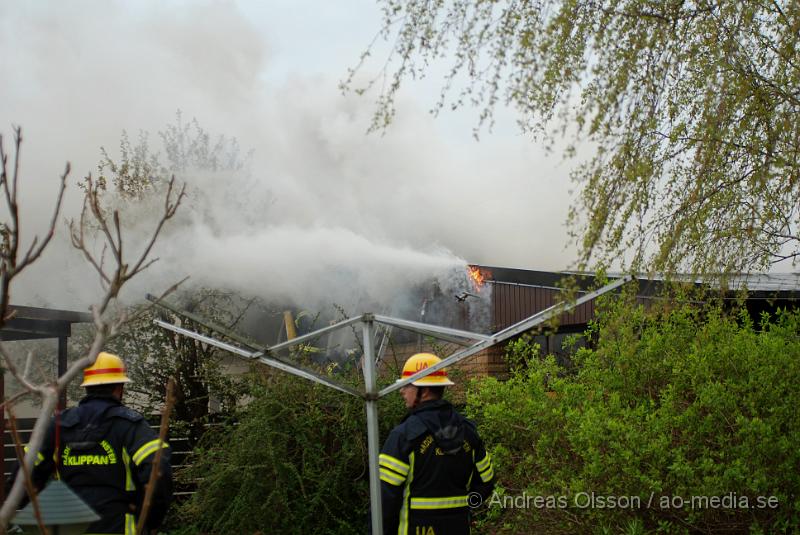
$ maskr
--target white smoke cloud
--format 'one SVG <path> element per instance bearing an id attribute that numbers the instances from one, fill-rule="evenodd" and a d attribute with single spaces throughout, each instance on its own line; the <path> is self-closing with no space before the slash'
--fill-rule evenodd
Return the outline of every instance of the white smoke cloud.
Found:
<path id="1" fill-rule="evenodd" d="M 255 150 L 249 176 L 190 173 L 183 177 L 193 195 L 154 252 L 162 259 L 129 288 L 125 298 L 134 301 L 189 274 L 193 284 L 219 285 L 302 304 L 344 301 L 360 292 L 377 300 L 389 299 L 403 288 L 432 276 L 444 277 L 466 262 L 557 270 L 568 266 L 572 254 L 565 250 L 566 172 L 538 154 L 528 140 L 512 136 L 484 136 L 480 143 L 473 141 L 468 130 L 455 135 L 446 115 L 434 120 L 412 96 L 403 97 L 395 124 L 384 134 L 365 135 L 374 107 L 370 97 L 341 96 L 336 84 L 357 57 L 342 58 L 327 74 L 296 73 L 276 81 L 268 76 L 273 62 L 271 35 L 265 35 L 231 2 L 138 3 L 86 1 L 68 3 L 0 3 L 0 68 L 7 76 L 0 89 L 0 130 L 8 136 L 11 122 L 25 127 L 23 205 L 31 228 L 42 228 L 54 195 L 55 180 L 67 159 L 73 162 L 73 185 L 64 214 L 77 215 L 79 196 L 74 180 L 96 169 L 101 145 L 114 152 L 124 128 L 135 138 L 139 130 L 148 131 L 154 149 L 159 143 L 155 133 L 173 121 L 178 108 L 187 118 L 196 117 L 209 132 L 236 136 L 243 148 Z M 98 296 L 97 277 L 70 247 L 63 231 L 41 262 L 26 274 L 15 291 L 14 302 L 81 309 Z M 151 230 L 154 206 L 135 208 L 129 250 Z M 376 28 L 369 28 L 359 40 L 365 45 Z M 349 38 L 350 29 L 342 28 L 342 38 Z"/>

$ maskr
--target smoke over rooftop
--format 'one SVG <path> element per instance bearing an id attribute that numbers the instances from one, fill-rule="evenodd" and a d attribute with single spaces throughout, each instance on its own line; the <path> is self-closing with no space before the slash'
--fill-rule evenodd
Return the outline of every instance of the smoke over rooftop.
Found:
<path id="1" fill-rule="evenodd" d="M 467 262 L 549 269 L 565 268 L 571 256 L 564 249 L 565 202 L 544 200 L 566 196 L 565 172 L 531 151 L 530 140 L 512 136 L 486 137 L 479 143 L 471 139 L 469 125 L 462 129 L 430 116 L 424 109 L 431 103 L 406 96 L 394 125 L 384 134 L 365 135 L 374 108 L 370 97 L 342 96 L 336 85 L 358 56 L 338 57 L 320 74 L 319 66 L 277 76 L 273 67 L 286 62 L 268 33 L 233 3 L 147 4 L 88 1 L 68 4 L 0 4 L 0 67 L 6 76 L 0 91 L 0 130 L 8 137 L 12 123 L 24 127 L 22 203 L 28 238 L 48 219 L 57 177 L 68 159 L 74 166 L 64 217 L 77 217 L 79 207 L 78 179 L 96 170 L 102 145 L 115 157 L 123 128 L 136 140 L 139 131 L 148 132 L 152 152 L 163 151 L 157 132 L 174 121 L 179 108 L 187 120 L 195 117 L 210 134 L 235 136 L 243 149 L 254 151 L 246 170 L 230 174 L 188 170 L 177 177 L 189 186 L 189 198 L 154 252 L 161 259 L 128 289 L 125 298 L 131 302 L 189 275 L 191 284 L 222 286 L 307 308 L 333 302 L 348 305 L 392 302 L 406 288 L 437 278 L 444 287 L 458 289 Z M 42 260 L 21 279 L 12 299 L 17 303 L 83 309 L 99 295 L 97 277 L 67 242 L 62 224 L 59 238 Z M 132 245 L 150 232 L 154 206 L 128 207 Z M 355 38 L 354 51 L 368 44 L 373 27 Z"/>

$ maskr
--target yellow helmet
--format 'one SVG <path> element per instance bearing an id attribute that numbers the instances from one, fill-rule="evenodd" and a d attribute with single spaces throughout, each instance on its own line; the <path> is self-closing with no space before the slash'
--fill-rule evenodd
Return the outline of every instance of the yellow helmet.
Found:
<path id="1" fill-rule="evenodd" d="M 430 353 L 417 353 L 409 358 L 406 362 L 403 368 L 401 380 L 410 377 L 418 372 L 441 362 L 441 359 L 435 355 Z M 448 378 L 446 369 L 441 369 L 411 383 L 416 386 L 451 386 L 455 384 Z"/>
<path id="2" fill-rule="evenodd" d="M 116 355 L 106 352 L 100 352 L 97 357 L 95 363 L 84 369 L 83 375 L 84 379 L 80 386 L 84 387 L 107 384 L 126 383 L 131 381 L 126 374 L 126 367 L 122 359 Z"/>

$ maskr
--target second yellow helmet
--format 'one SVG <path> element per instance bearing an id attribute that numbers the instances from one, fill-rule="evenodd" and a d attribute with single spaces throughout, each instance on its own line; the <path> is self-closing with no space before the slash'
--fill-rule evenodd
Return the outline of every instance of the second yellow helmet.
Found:
<path id="1" fill-rule="evenodd" d="M 126 367 L 122 359 L 116 355 L 106 352 L 100 352 L 97 357 L 94 364 L 84 369 L 83 376 L 84 379 L 80 386 L 84 387 L 107 384 L 126 383 L 131 381 L 126 374 Z"/>
<path id="2" fill-rule="evenodd" d="M 411 356 L 406 362 L 403 368 L 401 380 L 412 376 L 418 372 L 441 362 L 441 359 L 432 353 L 418 353 Z M 446 369 L 441 369 L 411 383 L 415 386 L 451 386 L 455 384 L 448 377 Z"/>

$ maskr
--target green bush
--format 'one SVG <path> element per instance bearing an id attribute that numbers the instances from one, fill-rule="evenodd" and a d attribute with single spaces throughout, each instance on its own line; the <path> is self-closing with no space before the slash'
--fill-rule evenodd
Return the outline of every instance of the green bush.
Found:
<path id="1" fill-rule="evenodd" d="M 366 532 L 369 520 L 369 495 L 365 413 L 363 400 L 352 397 L 289 375 L 279 373 L 259 382 L 253 389 L 252 400 L 236 423 L 207 433 L 193 455 L 193 467 L 181 476 L 198 480 L 197 493 L 177 511 L 175 522 L 185 527 L 172 533 L 212 533 L 216 534 L 247 533 L 347 534 Z M 383 436 L 399 421 L 403 410 L 399 400 L 392 399 L 380 405 Z"/>
<path id="2" fill-rule="evenodd" d="M 540 358 L 538 348 L 521 339 L 509 345 L 510 379 L 504 382 L 489 378 L 473 381 L 467 393 L 467 413 L 478 421 L 480 431 L 492 453 L 499 479 L 498 494 L 477 517 L 476 533 L 770 533 L 800 531 L 800 419 L 796 418 L 800 397 L 800 313 L 781 313 L 755 326 L 746 315 L 730 316 L 715 310 L 680 306 L 656 312 L 617 303 L 603 309 L 587 334 L 594 344 L 577 352 L 568 371 L 558 365 L 553 357 Z M 196 453 L 192 470 L 182 476 L 198 479 L 198 492 L 180 508 L 174 522 L 184 527 L 178 533 L 364 533 L 368 527 L 368 475 L 363 401 L 280 373 L 255 384 L 251 402 L 234 424 L 207 433 Z M 382 436 L 401 419 L 404 409 L 397 396 L 380 404 Z M 735 500 L 737 507 L 704 505 L 701 498 Z M 758 496 L 777 500 L 777 508 L 756 508 Z M 522 496 L 528 503 L 502 501 Z M 701 497 L 691 509 L 691 496 Z M 687 499 L 681 507 L 675 499 Z"/>
<path id="3" fill-rule="evenodd" d="M 472 383 L 467 404 L 493 454 L 500 483 L 498 494 L 478 525 L 481 533 L 766 533 L 800 531 L 800 359 L 800 314 L 782 312 L 755 327 L 746 314 L 731 317 L 715 309 L 701 310 L 687 305 L 656 313 L 618 303 L 604 311 L 586 334 L 597 343 L 576 353 L 573 372 L 560 368 L 552 357 L 538 359 L 538 348 L 521 339 L 509 346 L 509 360 L 517 365 L 506 383 L 489 378 Z M 500 503 L 502 497 L 528 496 L 527 508 L 522 501 Z M 702 497 L 723 500 L 715 508 Z M 772 495 L 778 508 L 765 501 Z"/>

